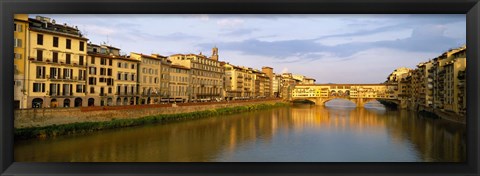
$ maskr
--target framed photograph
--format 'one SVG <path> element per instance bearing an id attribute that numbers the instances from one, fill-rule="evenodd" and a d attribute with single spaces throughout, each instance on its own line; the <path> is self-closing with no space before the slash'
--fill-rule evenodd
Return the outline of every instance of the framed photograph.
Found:
<path id="1" fill-rule="evenodd" d="M 402 175 L 407 174 L 430 175 L 478 175 L 478 75 L 479 9 L 477 1 L 298 1 L 237 2 L 233 1 L 98 1 L 62 1 L 41 2 L 21 1 L 2 1 L 0 7 L 2 14 L 0 29 L 3 37 L 0 53 L 4 59 L 0 59 L 1 81 L 4 85 L 0 92 L 1 132 L 1 175 L 222 175 Z"/>

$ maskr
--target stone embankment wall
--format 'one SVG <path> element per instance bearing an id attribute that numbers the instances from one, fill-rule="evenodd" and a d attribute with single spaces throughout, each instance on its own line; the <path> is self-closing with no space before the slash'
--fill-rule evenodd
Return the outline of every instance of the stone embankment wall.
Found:
<path id="1" fill-rule="evenodd" d="M 206 110 L 255 104 L 266 104 L 264 103 L 272 104 L 283 101 L 276 99 L 271 99 L 265 100 L 238 101 L 222 102 L 194 103 L 170 104 L 148 105 L 121 106 L 99 107 L 62 108 L 27 109 L 15 110 L 14 128 L 40 127 L 81 122 L 94 122 L 109 121 L 113 119 L 131 119 L 162 114 L 172 114 L 193 112 Z"/>

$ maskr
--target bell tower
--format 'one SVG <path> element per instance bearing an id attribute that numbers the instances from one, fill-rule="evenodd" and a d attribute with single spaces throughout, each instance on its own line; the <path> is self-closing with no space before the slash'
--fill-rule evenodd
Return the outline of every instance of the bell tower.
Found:
<path id="1" fill-rule="evenodd" d="M 212 48 L 212 54 L 211 59 L 217 61 L 218 61 L 218 48 L 215 46 L 216 47 Z"/>

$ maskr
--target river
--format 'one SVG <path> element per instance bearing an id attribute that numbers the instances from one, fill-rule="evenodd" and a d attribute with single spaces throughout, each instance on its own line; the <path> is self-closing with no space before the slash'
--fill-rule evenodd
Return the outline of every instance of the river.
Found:
<path id="1" fill-rule="evenodd" d="M 48 139 L 35 139 L 15 141 L 14 152 L 15 162 L 175 162 L 179 161 L 232 162 L 406 162 L 466 162 L 466 126 L 439 119 L 425 118 L 411 111 L 387 109 L 377 102 L 370 103 L 362 107 L 355 107 L 341 100 L 333 100 L 325 106 L 300 105 L 208 118 L 103 131 L 87 135 L 65 136 Z"/>

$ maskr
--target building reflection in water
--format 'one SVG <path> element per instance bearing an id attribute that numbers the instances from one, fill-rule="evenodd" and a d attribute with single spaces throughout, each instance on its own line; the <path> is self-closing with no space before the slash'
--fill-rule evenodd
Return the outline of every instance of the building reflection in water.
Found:
<path id="1" fill-rule="evenodd" d="M 15 141 L 15 161 L 93 162 L 130 162 L 193 161 L 318 161 L 337 161 L 336 158 L 346 161 L 351 158 L 361 161 L 354 152 L 359 151 L 378 150 L 388 152 L 403 152 L 408 151 L 412 153 L 413 158 L 406 158 L 399 161 L 466 161 L 465 126 L 450 123 L 442 120 L 425 118 L 412 112 L 405 111 L 387 110 L 380 105 L 373 103 L 364 108 L 337 106 L 326 107 L 305 105 L 251 112 L 220 117 L 214 117 L 196 120 L 105 131 L 92 135 L 59 137 L 55 139 L 19 141 Z M 336 145 L 344 144 L 339 148 L 360 148 L 343 157 L 341 152 L 332 154 L 320 150 L 335 150 Z M 338 142 L 343 138 L 356 140 L 357 144 L 366 146 L 347 146 L 349 142 Z M 372 160 L 366 161 L 385 161 L 379 156 L 374 156 Z M 408 146 L 398 150 L 385 148 L 385 146 L 392 148 L 399 146 Z M 387 143 L 369 144 L 370 141 L 388 141 Z M 379 151 L 370 151 L 374 153 Z"/>

